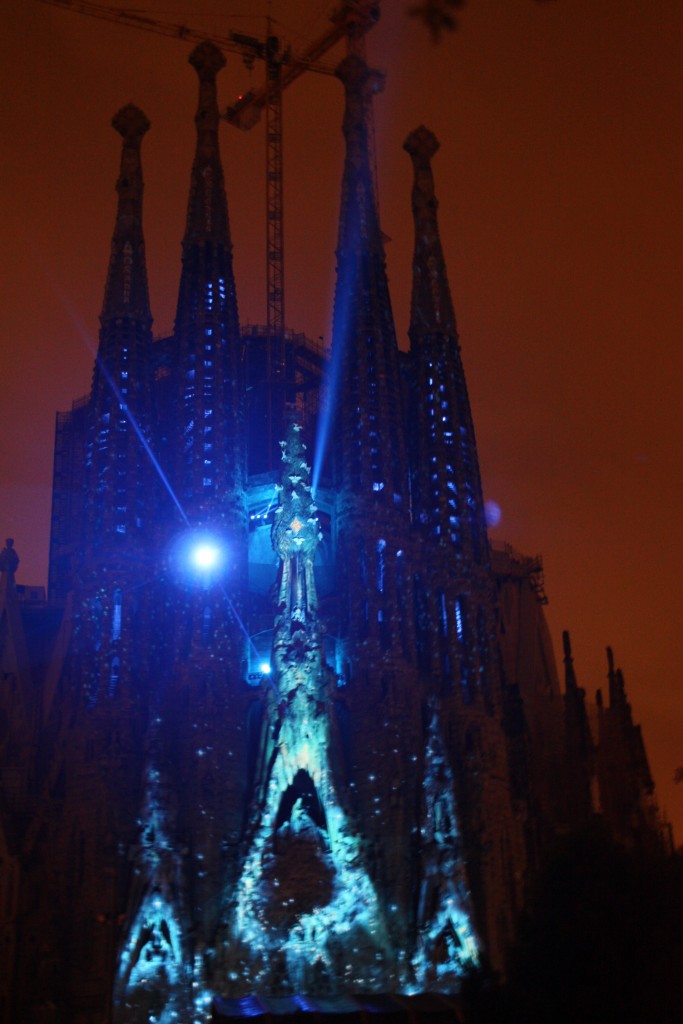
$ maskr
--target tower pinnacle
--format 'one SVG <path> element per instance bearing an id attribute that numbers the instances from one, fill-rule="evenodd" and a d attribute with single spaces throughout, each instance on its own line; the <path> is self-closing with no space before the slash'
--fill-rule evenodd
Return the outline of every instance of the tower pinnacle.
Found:
<path id="1" fill-rule="evenodd" d="M 570 635 L 568 631 L 563 631 L 562 637 L 565 671 L 565 687 L 567 692 L 572 691 L 576 691 L 577 685 L 576 675 L 574 669 Z"/>
<path id="2" fill-rule="evenodd" d="M 205 82 L 212 86 L 218 73 L 227 63 L 221 50 L 209 41 L 197 45 L 190 55 L 189 62 L 197 71 L 201 82 Z"/>
<path id="3" fill-rule="evenodd" d="M 129 103 L 115 114 L 111 124 L 122 137 L 120 169 L 117 183 L 118 203 L 100 323 L 98 354 L 93 374 L 88 447 L 86 467 L 90 488 L 86 511 L 86 534 L 88 541 L 103 553 L 110 543 L 117 547 L 135 537 L 141 544 L 151 499 L 146 461 L 140 459 L 139 432 L 146 433 L 150 423 L 150 359 L 152 315 L 150 311 L 142 220 L 143 179 L 140 152 L 141 140 L 149 128 L 149 121 L 140 109 Z"/>
<path id="4" fill-rule="evenodd" d="M 244 521 L 244 511 L 241 507 L 244 481 L 244 441 L 242 425 L 243 382 L 240 339 L 227 202 L 218 139 L 219 119 L 215 77 L 225 63 L 222 52 L 210 42 L 204 42 L 194 49 L 189 59 L 199 78 L 199 95 L 196 117 L 196 146 L 191 176 L 186 227 L 182 245 L 182 268 L 175 324 L 181 416 L 171 429 L 178 431 L 174 444 L 177 470 L 176 484 L 188 514 L 203 523 L 216 517 Z M 232 501 L 241 506 L 237 519 L 228 512 Z"/>
<path id="5" fill-rule="evenodd" d="M 361 247 L 383 255 L 383 246 L 374 193 L 374 185 L 369 155 L 368 122 L 371 97 L 381 89 L 381 78 L 358 55 L 351 53 L 337 66 L 336 75 L 344 85 L 346 97 L 343 130 L 346 142 L 346 158 L 342 188 L 342 197 L 338 243 L 338 254 L 347 246 L 353 248 Z"/>
<path id="6" fill-rule="evenodd" d="M 421 125 L 407 137 L 403 147 L 410 155 L 414 170 L 414 182 L 412 194 L 412 206 L 415 223 L 415 246 L 413 272 L 413 288 L 411 308 L 411 323 L 456 334 L 455 318 L 437 224 L 438 203 L 435 193 L 431 159 L 439 148 L 439 143 L 434 134 Z"/>
<path id="7" fill-rule="evenodd" d="M 112 319 L 123 317 L 143 321 L 149 326 L 151 322 L 142 222 L 143 181 L 140 150 L 142 139 L 151 125 L 144 113 L 131 103 L 119 110 L 112 119 L 112 126 L 123 138 L 119 177 L 117 181 L 118 205 L 101 319 L 103 327 Z"/>
<path id="8" fill-rule="evenodd" d="M 412 440 L 413 497 L 418 522 L 441 544 L 450 545 L 463 564 L 485 566 L 488 562 L 488 543 L 476 443 L 455 319 L 437 221 L 437 203 L 430 160 L 439 145 L 434 135 L 421 125 L 406 140 L 404 147 L 411 157 L 414 173 L 412 200 L 415 233 L 410 335 L 414 374 L 415 421 Z"/>
<path id="9" fill-rule="evenodd" d="M 357 55 L 351 54 L 342 61 L 336 72 L 344 85 L 346 97 L 343 130 L 346 142 L 337 254 L 338 261 L 333 340 L 333 359 L 341 364 L 341 393 L 343 397 L 338 411 L 341 458 L 342 489 L 348 494 L 365 495 L 374 505 L 403 508 L 407 505 L 407 476 L 404 471 L 402 436 L 401 388 L 398 365 L 398 352 L 386 272 L 386 264 L 369 157 L 367 124 L 371 96 L 378 78 Z"/>
<path id="10" fill-rule="evenodd" d="M 184 251 L 189 244 L 211 241 L 231 248 L 227 208 L 218 138 L 219 116 L 216 85 L 216 76 L 226 63 L 223 53 L 212 43 L 206 42 L 197 46 L 190 55 L 189 62 L 197 72 L 199 80 L 198 104 L 195 118 L 197 141 L 192 177 L 185 236 L 183 244 Z"/>

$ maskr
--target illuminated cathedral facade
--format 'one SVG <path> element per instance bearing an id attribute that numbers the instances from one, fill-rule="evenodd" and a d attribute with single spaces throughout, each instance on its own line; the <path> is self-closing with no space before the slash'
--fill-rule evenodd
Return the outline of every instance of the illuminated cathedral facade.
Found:
<path id="1" fill-rule="evenodd" d="M 112 121 L 122 140 L 117 209 L 91 393 L 57 418 L 48 600 L 16 583 L 17 557 L 10 542 L 0 556 L 0 746 L 3 788 L 0 810 L 0 927 L 8 970 L 0 973 L 0 1021 L 187 1024 L 256 1013 L 270 998 L 302 1010 L 373 1000 L 457 993 L 463 973 L 484 959 L 503 972 L 520 911 L 548 843 L 600 813 L 624 844 L 661 841 L 644 747 L 610 654 L 608 699 L 590 710 L 575 677 L 566 635 L 564 691 L 560 688 L 544 618 L 541 562 L 489 544 L 472 418 L 438 226 L 431 162 L 439 144 L 422 126 L 404 144 L 415 171 L 411 205 L 416 228 L 409 352 L 398 351 L 366 137 L 371 76 L 359 56 L 348 56 L 337 70 L 345 90 L 345 141 L 333 338 L 325 353 L 301 335 L 239 327 L 226 194 L 219 152 L 216 79 L 224 57 L 206 42 L 189 58 L 199 78 L 196 136 L 174 333 L 153 340 L 142 228 L 141 142 L 150 124 L 138 108 L 125 106 Z"/>

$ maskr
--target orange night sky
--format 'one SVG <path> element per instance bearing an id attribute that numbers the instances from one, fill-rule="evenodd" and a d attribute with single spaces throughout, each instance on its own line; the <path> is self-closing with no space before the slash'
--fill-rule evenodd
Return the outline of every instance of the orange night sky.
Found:
<path id="1" fill-rule="evenodd" d="M 683 762 L 683 590 L 682 355 L 683 5 L 677 0 L 468 0 L 458 32 L 435 45 L 407 14 L 408 0 L 383 0 L 381 21 L 368 38 L 368 60 L 389 76 L 375 107 L 380 204 L 399 343 L 406 345 L 411 262 L 410 162 L 401 145 L 408 132 L 423 122 L 442 141 L 435 163 L 441 225 L 478 439 L 485 495 L 503 509 L 492 538 L 544 557 L 549 621 L 558 653 L 562 628 L 571 629 L 578 680 L 591 695 L 606 682 L 605 645 L 612 644 L 645 738 L 661 802 L 683 842 L 683 786 L 673 785 L 674 769 Z M 172 327 L 194 135 L 196 76 L 187 63 L 188 44 L 63 11 L 34 0 L 3 0 L 0 41 L 3 232 L 0 324 L 3 384 L 0 402 L 0 531 L 17 539 L 20 583 L 46 583 L 54 414 L 89 389 L 114 214 L 120 140 L 109 124 L 115 111 L 130 100 L 143 108 L 153 125 L 143 144 L 146 239 L 152 306 L 158 333 Z M 342 154 L 340 82 L 310 72 L 285 93 L 285 239 L 287 323 L 312 337 L 329 337 Z M 225 126 L 223 147 L 242 323 L 265 321 L 265 143 L 262 127 L 245 134 Z M 136 0 L 135 10 L 214 33 L 266 34 L 266 14 L 295 51 L 326 29 L 333 0 Z M 218 86 L 223 105 L 262 80 L 262 66 L 250 71 L 230 53 Z"/>

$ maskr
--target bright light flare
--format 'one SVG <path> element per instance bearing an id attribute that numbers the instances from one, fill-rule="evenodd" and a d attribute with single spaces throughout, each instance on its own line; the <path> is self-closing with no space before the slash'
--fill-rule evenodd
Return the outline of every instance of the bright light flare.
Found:
<path id="1" fill-rule="evenodd" d="M 191 556 L 191 560 L 198 569 L 203 570 L 210 570 L 216 568 L 220 560 L 220 549 L 215 545 L 208 543 L 201 543 L 192 549 Z"/>
<path id="2" fill-rule="evenodd" d="M 227 546 L 220 537 L 204 530 L 189 530 L 181 533 L 172 544 L 169 553 L 169 565 L 175 577 L 185 585 L 205 587 L 223 580 L 228 570 L 229 552 Z"/>

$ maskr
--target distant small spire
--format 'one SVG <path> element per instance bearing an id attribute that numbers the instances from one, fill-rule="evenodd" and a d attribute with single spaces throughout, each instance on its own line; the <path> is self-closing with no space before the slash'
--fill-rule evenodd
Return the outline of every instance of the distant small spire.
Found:
<path id="1" fill-rule="evenodd" d="M 608 665 L 608 685 L 609 707 L 615 707 L 618 701 L 619 696 L 612 648 L 608 646 L 606 650 Z"/>
<path id="2" fill-rule="evenodd" d="M 577 690 L 577 683 L 573 663 L 570 635 L 568 631 L 563 631 L 562 637 L 563 643 L 565 674 L 565 686 L 566 692 Z"/>
<path id="3" fill-rule="evenodd" d="M 119 177 L 117 181 L 118 205 L 102 312 L 100 319 L 103 326 L 110 320 L 123 317 L 151 324 L 145 252 L 142 224 L 143 179 L 140 152 L 142 139 L 151 125 L 144 113 L 131 103 L 118 110 L 111 123 L 123 139 Z"/>
<path id="4" fill-rule="evenodd" d="M 415 240 L 413 266 L 413 284 L 411 308 L 411 326 L 418 330 L 440 330 L 456 336 L 456 323 L 437 222 L 438 202 L 435 195 L 434 180 L 430 161 L 439 148 L 439 143 L 434 134 L 421 125 L 409 135 L 404 143 L 404 148 L 409 154 L 413 163 L 414 179 L 412 194 L 412 205 L 415 229 Z"/>

